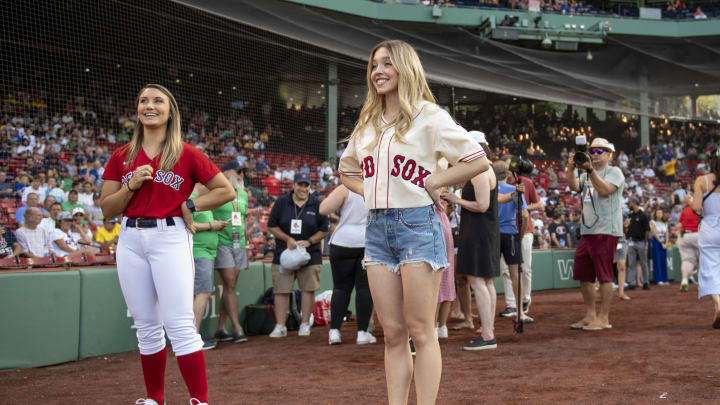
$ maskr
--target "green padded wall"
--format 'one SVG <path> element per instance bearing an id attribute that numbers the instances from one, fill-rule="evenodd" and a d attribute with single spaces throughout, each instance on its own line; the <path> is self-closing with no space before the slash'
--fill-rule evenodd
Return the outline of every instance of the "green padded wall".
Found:
<path id="1" fill-rule="evenodd" d="M 81 299 L 80 312 L 80 327 L 79 358 L 84 358 L 96 356 L 108 353 L 115 353 L 129 351 L 137 349 L 136 331 L 133 327 L 133 321 L 128 312 L 120 287 L 116 268 L 93 268 L 79 270 Z"/>
<path id="2" fill-rule="evenodd" d="M 574 250 L 551 250 L 552 257 L 553 289 L 574 288 L 579 287 L 579 282 L 573 280 L 573 276 Z"/>
<path id="3" fill-rule="evenodd" d="M 80 325 L 80 276 L 78 270 L 57 272 L 0 274 L 0 338 L 0 369 L 27 368 L 78 360 L 78 345 Z"/>

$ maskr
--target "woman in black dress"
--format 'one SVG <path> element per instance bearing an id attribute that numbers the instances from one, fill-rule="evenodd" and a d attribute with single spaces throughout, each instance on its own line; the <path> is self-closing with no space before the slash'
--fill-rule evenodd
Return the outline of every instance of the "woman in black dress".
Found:
<path id="1" fill-rule="evenodd" d="M 460 228 L 456 272 L 467 276 L 471 287 L 474 291 L 482 325 L 482 334 L 465 346 L 463 350 L 474 350 L 495 349 L 497 346 L 494 334 L 494 316 L 496 309 L 496 291 L 494 285 L 494 278 L 500 276 L 500 240 L 498 216 L 498 194 L 497 181 L 493 171 L 488 170 L 474 177 L 464 185 L 460 198 L 449 192 L 442 193 L 442 197 L 450 202 L 461 206 Z M 490 149 L 483 133 L 476 131 L 469 132 L 488 154 Z"/>

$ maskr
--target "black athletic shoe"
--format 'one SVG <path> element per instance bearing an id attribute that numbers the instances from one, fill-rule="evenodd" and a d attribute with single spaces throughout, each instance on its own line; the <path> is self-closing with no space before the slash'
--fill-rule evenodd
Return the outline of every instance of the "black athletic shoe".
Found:
<path id="1" fill-rule="evenodd" d="M 626 287 L 625 286 L 625 291 L 632 291 L 637 289 L 637 286 L 635 285 L 630 285 Z"/>
<path id="2" fill-rule="evenodd" d="M 232 339 L 234 343 L 241 343 L 246 342 L 249 340 L 243 332 L 237 332 L 232 335 Z"/>
<path id="3" fill-rule="evenodd" d="M 650 286 L 649 283 L 644 283 L 643 286 L 643 290 L 650 290 Z"/>
<path id="4" fill-rule="evenodd" d="M 416 355 L 416 351 L 415 346 L 413 342 L 412 338 L 409 339 L 409 343 L 411 354 L 412 356 Z"/>
<path id="5" fill-rule="evenodd" d="M 499 314 L 499 316 L 504 317 L 515 317 L 517 313 L 516 308 L 507 307 L 504 311 Z"/>
<path id="6" fill-rule="evenodd" d="M 479 336 L 472 340 L 468 344 L 463 347 L 463 350 L 470 351 L 474 351 L 492 349 L 496 349 L 497 347 L 496 339 L 486 340 Z"/>
<path id="7" fill-rule="evenodd" d="M 211 350 L 217 347 L 217 341 L 214 339 L 203 340 L 203 345 L 202 350 Z"/>
<path id="8" fill-rule="evenodd" d="M 228 333 L 224 330 L 220 330 L 215 333 L 214 338 L 216 340 L 220 342 L 224 342 L 233 340 L 233 335 L 232 335 Z"/>

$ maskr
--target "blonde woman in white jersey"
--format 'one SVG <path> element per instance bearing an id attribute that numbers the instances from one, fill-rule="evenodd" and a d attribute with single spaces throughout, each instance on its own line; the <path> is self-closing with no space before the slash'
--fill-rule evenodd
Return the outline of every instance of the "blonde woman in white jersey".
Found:
<path id="1" fill-rule="evenodd" d="M 703 215 L 698 234 L 698 243 L 700 254 L 699 281 L 699 299 L 709 294 L 712 298 L 714 309 L 713 328 L 720 329 L 720 186 L 720 146 L 713 154 L 710 165 L 711 173 L 697 178 L 694 185 L 694 197 L 690 205 L 697 213 L 702 211 Z"/>
<path id="2" fill-rule="evenodd" d="M 438 200 L 441 187 L 461 183 L 488 169 L 489 164 L 481 147 L 466 131 L 455 123 L 448 113 L 436 104 L 427 84 L 422 66 L 414 49 L 405 42 L 394 40 L 381 42 L 372 50 L 367 69 L 368 94 L 356 127 L 341 158 L 339 170 L 343 184 L 350 190 L 364 196 L 366 207 L 370 210 L 367 221 L 364 265 L 367 271 L 374 304 L 383 329 L 385 341 L 385 368 L 389 404 L 407 404 L 411 380 L 414 376 L 418 405 L 433 404 L 437 397 L 442 367 L 440 348 L 434 330 L 434 316 L 442 270 L 448 266 L 443 234 L 432 204 Z M 417 352 L 414 367 L 408 343 L 409 335 L 413 339 Z M 437 162 L 444 157 L 453 167 L 439 172 Z"/>
<path id="3" fill-rule="evenodd" d="M 370 344 L 376 342 L 376 338 L 368 332 L 368 328 L 373 306 L 366 271 L 361 267 L 364 256 L 366 217 L 368 213 L 364 203 L 362 196 L 350 191 L 343 185 L 338 185 L 320 205 L 319 210 L 320 215 L 327 215 L 340 210 L 340 220 L 330 239 L 330 259 L 333 281 L 333 292 L 331 302 L 331 314 L 329 336 L 329 344 L 333 345 L 342 343 L 340 329 L 349 304 L 353 287 L 356 291 L 357 335 L 356 344 Z"/>

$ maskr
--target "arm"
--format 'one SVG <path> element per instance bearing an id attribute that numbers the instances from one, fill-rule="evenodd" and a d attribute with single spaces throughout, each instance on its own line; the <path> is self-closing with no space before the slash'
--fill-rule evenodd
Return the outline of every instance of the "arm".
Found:
<path id="1" fill-rule="evenodd" d="M 23 249 L 21 245 L 19 243 L 15 242 L 13 244 L 13 256 L 17 257 L 18 256 L 20 255 Z"/>
<path id="2" fill-rule="evenodd" d="M 475 201 L 468 201 L 457 197 L 455 194 L 448 191 L 443 191 L 441 194 L 441 198 L 451 203 L 459 205 L 469 211 L 477 213 L 482 213 L 486 212 L 490 204 L 490 179 L 489 177 L 490 171 L 486 171 L 472 178 L 471 182 L 473 186 Z"/>
<path id="3" fill-rule="evenodd" d="M 593 185 L 598 193 L 602 197 L 606 197 L 615 192 L 619 188 L 616 186 L 606 181 L 600 177 L 596 170 L 593 170 L 588 176 Z"/>
<path id="4" fill-rule="evenodd" d="M 574 171 L 575 167 L 574 162 L 574 154 L 570 154 L 568 160 L 568 164 L 566 174 L 566 181 L 571 190 L 576 192 L 580 192 L 580 186 L 578 180 L 575 175 Z"/>
<path id="5" fill-rule="evenodd" d="M 208 211 L 219 207 L 235 198 L 235 192 L 232 186 L 227 179 L 222 173 L 218 173 L 203 185 L 210 191 L 200 196 L 192 199 L 195 205 L 196 211 Z M 192 220 L 192 213 L 184 202 L 180 205 L 182 213 L 183 219 L 190 233 L 195 233 L 195 225 Z"/>
<path id="6" fill-rule="evenodd" d="M 347 189 L 356 193 L 364 197 L 363 182 L 362 178 L 341 174 L 340 178 L 341 182 Z"/>
<path id="7" fill-rule="evenodd" d="M 529 213 L 527 209 L 523 209 L 522 212 L 521 229 L 519 230 L 519 234 L 521 241 L 526 231 L 528 222 L 530 218 Z"/>
<path id="8" fill-rule="evenodd" d="M 650 236 L 651 236 L 659 241 L 659 236 L 657 233 L 657 229 L 653 220 L 650 223 Z"/>
<path id="9" fill-rule="evenodd" d="M 329 215 L 334 212 L 340 209 L 344 204 L 349 192 L 348 188 L 344 185 L 340 185 L 333 190 L 328 197 L 324 199 L 321 203 L 319 207 L 319 213 L 322 215 Z"/>
<path id="10" fill-rule="evenodd" d="M 269 227 L 268 230 L 270 232 L 278 239 L 285 241 L 288 249 L 295 249 L 297 244 L 294 238 L 287 234 L 278 227 Z"/>
<path id="11" fill-rule="evenodd" d="M 702 201 L 705 190 L 704 191 L 705 181 L 700 181 L 705 176 L 701 176 L 696 179 L 694 186 L 694 190 L 693 197 L 690 203 L 691 208 L 696 212 L 701 212 L 703 208 L 702 207 Z"/>
<path id="12" fill-rule="evenodd" d="M 53 242 L 58 246 L 58 247 L 64 251 L 70 253 L 74 253 L 79 252 L 81 251 L 77 250 L 71 248 L 65 243 L 63 239 L 58 239 Z"/>
<path id="13" fill-rule="evenodd" d="M 328 231 L 318 231 L 305 241 L 297 241 L 298 246 L 301 246 L 307 248 L 311 246 L 312 245 L 319 243 L 328 235 Z"/>
<path id="14" fill-rule="evenodd" d="M 435 202 L 438 200 L 441 187 L 462 183 L 488 170 L 490 166 L 488 159 L 484 156 L 468 162 L 460 162 L 456 165 L 446 170 L 430 175 L 425 182 L 425 188 Z"/>

